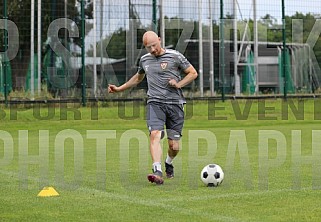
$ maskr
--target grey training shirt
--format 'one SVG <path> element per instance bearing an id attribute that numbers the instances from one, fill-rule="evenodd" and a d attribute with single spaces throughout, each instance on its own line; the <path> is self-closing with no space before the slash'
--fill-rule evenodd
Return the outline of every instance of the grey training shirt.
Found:
<path id="1" fill-rule="evenodd" d="M 156 101 L 157 102 L 176 104 L 184 104 L 185 100 L 181 89 L 176 89 L 175 87 L 171 87 L 168 83 L 170 79 L 175 79 L 178 83 L 181 79 L 180 72 L 182 69 L 183 71 L 191 65 L 189 61 L 178 51 L 169 49 L 165 49 L 165 53 L 161 55 L 156 57 L 149 53 L 141 57 L 139 64 L 138 73 L 141 74 L 146 74 L 148 89 L 147 93 L 148 97 L 148 102 Z"/>

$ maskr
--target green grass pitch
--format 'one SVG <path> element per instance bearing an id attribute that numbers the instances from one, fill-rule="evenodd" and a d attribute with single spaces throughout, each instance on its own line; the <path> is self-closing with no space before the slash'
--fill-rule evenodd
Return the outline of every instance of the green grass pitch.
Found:
<path id="1" fill-rule="evenodd" d="M 171 221 L 320 221 L 321 210 L 318 204 L 321 198 L 321 100 L 304 100 L 290 99 L 286 101 L 280 100 L 228 101 L 189 101 L 186 107 L 186 118 L 181 145 L 181 150 L 174 162 L 175 170 L 175 178 L 171 180 L 165 179 L 164 185 L 158 186 L 149 183 L 145 177 L 151 172 L 151 161 L 148 145 L 148 133 L 145 121 L 144 104 L 130 103 L 122 104 L 108 103 L 85 108 L 75 107 L 71 104 L 66 107 L 32 107 L 1 108 L 0 151 L 0 221 Z M 215 188 L 205 186 L 200 179 L 200 173 L 203 167 L 210 163 L 220 164 L 226 175 L 221 185 Z M 60 195 L 56 197 L 37 197 L 43 186 L 53 186 Z M 167 151 L 166 140 L 162 140 L 163 150 Z"/>

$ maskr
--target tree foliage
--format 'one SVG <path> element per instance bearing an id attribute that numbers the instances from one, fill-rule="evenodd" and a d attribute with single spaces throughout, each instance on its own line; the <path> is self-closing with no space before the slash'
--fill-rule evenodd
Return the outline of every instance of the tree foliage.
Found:
<path id="1" fill-rule="evenodd" d="M 42 32 L 42 41 L 46 41 L 48 28 L 51 22 L 59 18 L 63 18 L 67 17 L 75 22 L 80 30 L 81 30 L 80 0 L 67 0 L 67 11 L 65 11 L 65 1 L 51 0 L 41 0 L 41 7 L 42 21 L 41 26 Z M 31 1 L 11 0 L 7 0 L 7 7 L 8 19 L 14 22 L 18 28 L 19 34 L 20 49 L 24 50 L 30 48 L 30 42 L 31 12 Z M 85 14 L 86 18 L 92 18 L 92 4 L 87 4 L 90 2 L 87 0 L 85 4 L 86 6 L 85 10 Z M 35 38 L 37 35 L 37 1 L 35 1 Z M 59 37 L 64 38 L 64 32 L 59 32 Z M 4 8 L 3 3 L 1 0 L 0 9 Z M 80 40 L 75 39 L 76 44 L 80 44 Z"/>
<path id="2" fill-rule="evenodd" d="M 285 17 L 286 27 L 286 39 L 287 43 L 305 43 L 310 39 L 314 39 L 315 43 L 312 48 L 319 63 L 321 63 L 321 39 L 319 31 L 321 25 L 319 20 L 321 16 L 315 14 L 297 12 L 293 15 Z M 31 1 L 15 0 L 7 0 L 8 19 L 14 22 L 18 28 L 19 32 L 19 44 L 20 53 L 25 61 L 29 61 L 30 40 L 31 14 L 30 16 Z M 51 0 L 42 0 L 42 21 L 41 25 L 43 42 L 47 41 L 47 31 L 51 22 L 58 18 L 68 18 L 74 21 L 80 32 L 81 28 L 80 0 L 67 0 L 67 11 L 65 11 L 65 1 Z M 126 51 L 129 47 L 128 37 L 129 33 L 127 29 L 120 28 L 107 36 L 96 44 L 97 50 L 97 56 L 101 56 L 101 48 L 103 48 L 103 57 L 108 57 L 117 59 L 126 57 Z M 258 20 L 258 33 L 259 41 L 276 42 L 282 43 L 282 21 L 269 14 L 267 14 Z M 199 31 L 198 22 L 191 20 L 190 21 L 174 18 L 165 18 L 166 23 L 166 27 L 182 27 L 187 24 L 194 27 L 191 39 L 198 39 L 198 35 Z M 183 30 L 179 28 L 168 29 L 165 29 L 165 45 L 175 47 Z M 92 19 L 93 6 L 89 0 L 85 0 L 85 17 L 87 20 L 87 34 L 90 30 L 92 24 L 90 20 Z M 249 40 L 254 40 L 253 24 L 253 20 L 238 21 L 238 26 L 243 28 L 248 25 Z M 225 22 L 225 36 L 226 40 L 233 40 L 233 22 Z M 141 42 L 142 35 L 148 27 L 144 27 L 140 24 L 135 24 L 138 28 L 136 37 L 137 41 L 137 48 L 142 47 Z M 215 40 L 219 40 L 219 21 L 213 21 L 213 36 Z M 202 30 L 204 39 L 208 38 L 209 31 L 208 24 L 203 24 Z M 37 4 L 35 4 L 35 39 L 37 36 Z M 76 45 L 81 45 L 81 37 L 72 39 Z M 66 32 L 62 29 L 59 33 L 59 38 L 64 39 Z M 10 63 L 14 66 L 20 65 L 21 61 L 14 60 Z M 93 52 L 93 45 L 87 53 L 87 56 L 92 56 Z M 3 38 L 0 38 L 0 50 L 3 51 Z M 3 1 L 0 1 L 0 10 L 3 9 Z M 232 19 L 234 16 L 227 15 L 226 19 Z M 0 35 L 3 36 L 4 31 L 0 29 Z M 241 39 L 243 33 L 239 33 L 239 39 Z M 303 22 L 294 23 L 299 20 Z"/>
<path id="3" fill-rule="evenodd" d="M 13 80 L 17 76 L 22 76 L 26 75 L 30 58 L 31 32 L 31 1 L 15 0 L 7 0 L 7 10 L 8 20 L 14 22 L 18 29 L 19 37 L 19 54 L 10 62 L 12 69 Z M 67 18 L 73 20 L 77 26 L 79 31 L 81 30 L 81 15 L 80 4 L 81 0 L 69 0 L 65 1 L 53 0 L 41 0 L 41 40 L 43 45 L 47 44 L 49 38 L 48 33 L 48 27 L 53 21 L 59 18 Z M 69 43 L 71 40 L 74 44 L 81 45 L 81 37 L 70 39 L 68 33 L 63 30 L 65 29 L 60 29 L 58 35 L 59 39 L 66 39 Z M 34 11 L 35 9 L 34 20 L 34 41 L 37 42 L 38 24 L 37 25 L 38 9 L 38 1 L 35 0 Z M 93 10 L 92 5 L 89 0 L 85 0 L 85 19 L 91 19 Z M 0 50 L 5 52 L 4 47 L 4 30 L 0 30 Z M 4 1 L 0 1 L 1 18 L 4 16 Z M 42 59 L 44 55 L 49 47 L 42 47 Z M 90 24 L 85 31 L 90 31 Z M 61 41 L 61 44 L 65 45 L 66 41 Z M 35 44 L 35 53 L 37 50 L 37 44 Z"/>
<path id="4" fill-rule="evenodd" d="M 298 12 L 291 16 L 285 16 L 286 26 L 286 40 L 288 44 L 296 41 L 296 38 L 293 39 L 293 34 L 300 33 L 301 30 L 295 30 L 301 27 L 291 25 L 295 19 L 300 19 L 303 25 L 302 32 L 303 39 L 299 43 L 306 43 L 309 36 L 317 34 L 312 32 L 313 27 L 318 24 L 317 19 L 321 16 L 308 13 L 309 14 L 303 14 Z M 282 43 L 282 22 L 269 14 L 267 14 L 258 20 L 258 40 L 264 42 L 277 42 Z M 126 35 L 129 32 L 121 28 L 119 29 L 102 40 L 103 44 L 105 47 L 103 57 L 107 56 L 114 58 L 124 58 L 126 55 Z M 170 45 L 175 46 L 177 43 L 181 33 L 182 29 L 165 29 L 166 42 L 166 46 Z M 249 28 L 248 33 L 249 33 L 248 40 L 254 40 L 253 24 L 253 20 L 248 21 L 238 21 L 238 25 L 242 30 L 247 24 Z M 227 20 L 225 23 L 225 36 L 226 40 L 233 40 L 232 29 L 233 31 L 233 22 Z M 319 62 L 321 62 L 321 38 L 319 34 L 314 49 L 315 54 Z M 181 21 L 176 18 L 165 18 L 166 23 L 166 27 L 180 27 L 176 22 Z M 194 30 L 190 39 L 198 39 L 198 35 L 199 29 L 198 24 L 194 21 L 182 21 L 185 23 L 194 23 Z M 219 22 L 213 22 L 213 36 L 215 40 L 219 40 Z M 207 25 L 203 25 L 203 34 L 204 40 L 208 38 L 209 29 Z M 99 49 L 101 42 L 97 46 L 97 56 L 100 56 Z M 139 30 L 137 39 L 140 39 L 143 33 Z M 92 55 L 93 47 L 87 53 L 88 55 Z M 239 33 L 239 39 L 242 38 L 243 33 Z M 228 19 L 232 19 L 231 15 Z"/>

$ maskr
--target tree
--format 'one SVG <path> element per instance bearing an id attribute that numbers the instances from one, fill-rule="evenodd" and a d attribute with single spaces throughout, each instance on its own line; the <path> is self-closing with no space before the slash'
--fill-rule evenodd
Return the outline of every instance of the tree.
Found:
<path id="1" fill-rule="evenodd" d="M 126 45 L 128 50 L 130 48 L 127 44 L 130 44 L 126 40 L 126 36 L 129 36 L 129 31 L 119 27 L 119 29 L 107 36 L 96 44 L 97 57 L 101 57 L 100 48 L 103 43 L 103 57 L 108 57 L 118 59 L 126 57 Z M 193 21 L 186 21 L 179 19 L 175 17 L 171 18 L 165 17 L 165 27 L 176 27 L 174 28 L 169 28 L 165 29 L 165 46 L 175 47 L 182 33 L 184 27 L 195 27 L 192 34 L 191 39 L 198 39 L 198 33 L 197 24 Z M 150 29 L 150 27 L 143 27 L 139 22 L 133 27 L 137 27 L 137 34 L 136 39 L 138 40 L 137 45 L 138 48 L 143 48 L 142 42 L 141 40 L 143 35 L 146 30 Z M 92 44 L 87 53 L 88 57 L 93 55 L 93 47 Z M 204 25 L 203 30 L 204 36 L 208 36 L 208 27 Z M 216 32 L 219 28 L 215 28 Z M 181 27 L 183 28 L 176 28 Z M 218 34 L 215 35 L 218 36 Z"/>
<path id="2" fill-rule="evenodd" d="M 23 76 L 27 73 L 27 69 L 30 58 L 30 44 L 31 12 L 31 1 L 13 0 L 7 1 L 8 19 L 16 23 L 19 33 L 19 53 L 17 57 L 10 62 L 12 67 L 13 80 L 15 76 Z M 51 0 L 41 0 L 42 6 L 42 21 L 41 26 L 42 32 L 42 42 L 46 42 L 48 37 L 47 34 L 48 28 L 51 22 L 59 18 L 64 18 L 66 14 L 68 18 L 74 21 L 77 25 L 79 30 L 81 30 L 81 23 L 80 4 L 81 0 L 67 0 L 67 11 L 65 14 L 65 1 Z M 92 5 L 89 0 L 85 0 L 85 19 L 92 18 Z M 37 0 L 35 0 L 35 37 L 37 37 Z M 65 34 L 64 30 L 59 30 L 59 38 L 63 39 L 65 38 Z M 81 44 L 81 38 L 74 38 L 73 42 L 80 46 Z M 1 12 L 4 6 L 1 0 L 0 5 Z M 0 38 L 0 44 L 3 48 L 3 38 Z M 3 36 L 3 30 L 0 34 Z M 35 43 L 35 52 L 37 47 Z M 63 40 L 61 44 L 64 44 Z"/>

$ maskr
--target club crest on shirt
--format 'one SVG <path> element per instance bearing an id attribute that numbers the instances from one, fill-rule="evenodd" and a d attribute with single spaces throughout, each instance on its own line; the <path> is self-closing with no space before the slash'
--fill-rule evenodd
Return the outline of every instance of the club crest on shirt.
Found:
<path id="1" fill-rule="evenodd" d="M 160 65 L 163 70 L 165 70 L 168 64 L 167 62 L 162 62 Z"/>

